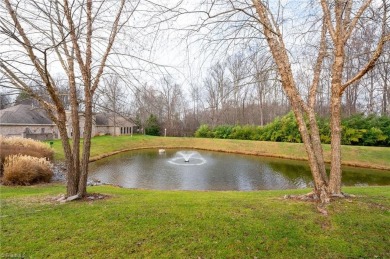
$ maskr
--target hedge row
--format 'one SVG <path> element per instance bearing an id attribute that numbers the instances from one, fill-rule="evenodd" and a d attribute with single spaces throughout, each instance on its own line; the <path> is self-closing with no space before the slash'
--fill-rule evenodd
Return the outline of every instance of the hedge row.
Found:
<path id="1" fill-rule="evenodd" d="M 244 125 L 245 126 L 238 125 L 234 126 L 230 125 L 220 125 L 213 128 L 207 125 L 201 125 L 195 133 L 195 137 L 230 139 L 256 140 L 265 141 L 288 142 L 293 142 L 298 143 L 302 142 L 295 118 L 294 114 L 291 112 L 284 116 L 276 118 L 273 122 L 264 126 Z M 382 146 L 390 146 L 390 117 L 373 115 L 367 116 L 360 114 L 342 119 L 342 144 L 347 145 Z M 318 123 L 320 131 L 322 143 L 330 144 L 330 124 L 329 119 L 318 119 Z"/>

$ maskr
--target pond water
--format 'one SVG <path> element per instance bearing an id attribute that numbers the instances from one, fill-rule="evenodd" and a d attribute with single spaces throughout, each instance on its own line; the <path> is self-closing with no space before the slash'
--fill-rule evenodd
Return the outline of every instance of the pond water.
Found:
<path id="1" fill-rule="evenodd" d="M 142 150 L 123 153 L 94 162 L 90 164 L 89 180 L 98 180 L 104 183 L 113 184 L 128 188 L 154 189 L 165 190 L 260 190 L 305 188 L 313 186 L 311 174 L 307 162 L 242 155 L 203 151 L 185 150 L 168 150 L 160 154 L 157 150 Z M 390 171 L 374 170 L 346 167 L 343 170 L 343 185 L 348 186 L 390 185 Z"/>

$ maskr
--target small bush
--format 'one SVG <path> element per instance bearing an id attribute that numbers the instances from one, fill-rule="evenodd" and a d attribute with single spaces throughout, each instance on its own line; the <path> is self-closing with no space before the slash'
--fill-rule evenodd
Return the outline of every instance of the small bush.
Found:
<path id="1" fill-rule="evenodd" d="M 215 138 L 224 139 L 228 139 L 230 135 L 232 132 L 233 126 L 229 125 L 220 125 L 214 128 L 214 136 Z"/>
<path id="2" fill-rule="evenodd" d="M 204 124 L 202 125 L 201 125 L 195 133 L 195 137 L 204 138 L 210 138 L 212 133 L 212 131 L 208 125 Z"/>
<path id="3" fill-rule="evenodd" d="M 46 143 L 30 139 L 18 137 L 4 137 L 0 135 L 1 156 L 5 158 L 10 155 L 14 155 L 18 154 L 27 155 L 35 157 L 44 157 L 52 160 L 54 155 L 54 150 Z"/>
<path id="4" fill-rule="evenodd" d="M 3 165 L 6 157 L 12 155 L 18 155 L 18 154 L 41 158 L 46 158 L 53 161 L 54 154 L 54 150 L 46 143 L 30 139 L 23 138 L 19 137 L 11 137 L 7 138 L 0 135 L 0 145 L 1 149 L 0 156 L 0 177 L 3 172 Z"/>
<path id="5" fill-rule="evenodd" d="M 232 130 L 232 132 L 229 137 L 229 138 L 233 139 L 252 140 L 258 140 L 260 139 L 261 131 L 261 127 L 256 126 L 252 125 L 246 125 L 242 126 L 240 125 L 236 125 Z"/>
<path id="6" fill-rule="evenodd" d="M 3 180 L 3 184 L 8 185 L 30 185 L 35 183 L 46 182 L 50 182 L 53 175 L 52 168 L 52 164 L 44 158 L 40 158 L 24 155 L 12 155 L 5 158 Z"/>
<path id="7" fill-rule="evenodd" d="M 147 135 L 156 136 L 160 136 L 160 124 L 156 115 L 151 114 L 146 122 L 145 129 L 146 136 Z"/>

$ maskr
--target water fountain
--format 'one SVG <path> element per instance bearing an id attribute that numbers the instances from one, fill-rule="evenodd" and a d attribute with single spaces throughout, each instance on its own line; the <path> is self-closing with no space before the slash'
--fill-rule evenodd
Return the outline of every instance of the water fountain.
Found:
<path id="1" fill-rule="evenodd" d="M 170 163 L 176 165 L 202 165 L 206 163 L 207 161 L 198 153 L 200 152 L 192 151 L 178 151 L 173 158 L 168 161 Z"/>
<path id="2" fill-rule="evenodd" d="M 188 153 L 178 152 L 178 154 L 179 154 L 183 157 L 184 161 L 185 162 L 189 162 L 189 159 L 195 154 L 194 152 Z"/>

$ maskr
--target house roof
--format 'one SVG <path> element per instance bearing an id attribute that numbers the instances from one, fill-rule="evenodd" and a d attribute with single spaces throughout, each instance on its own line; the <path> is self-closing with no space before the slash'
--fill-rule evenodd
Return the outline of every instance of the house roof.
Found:
<path id="1" fill-rule="evenodd" d="M 44 110 L 40 108 L 35 108 L 30 105 L 23 104 L 19 104 L 2 110 L 0 110 L 0 124 L 54 124 L 46 114 Z"/>
<path id="2" fill-rule="evenodd" d="M 95 116 L 95 121 L 97 126 L 114 126 L 114 114 L 112 113 L 97 113 Z M 116 122 L 117 126 L 124 126 L 130 123 L 130 124 L 134 124 L 134 123 L 131 119 L 123 117 L 124 116 L 118 115 L 116 117 Z"/>
<path id="3" fill-rule="evenodd" d="M 43 125 L 54 124 L 42 108 L 32 107 L 32 105 L 20 104 L 1 110 L 0 111 L 0 124 L 11 124 L 34 125 Z M 105 113 L 96 113 L 95 116 L 95 122 L 97 126 L 113 126 L 113 114 Z M 117 114 L 116 120 L 117 126 L 126 125 L 129 123 L 134 124 L 132 120 L 121 116 Z"/>

